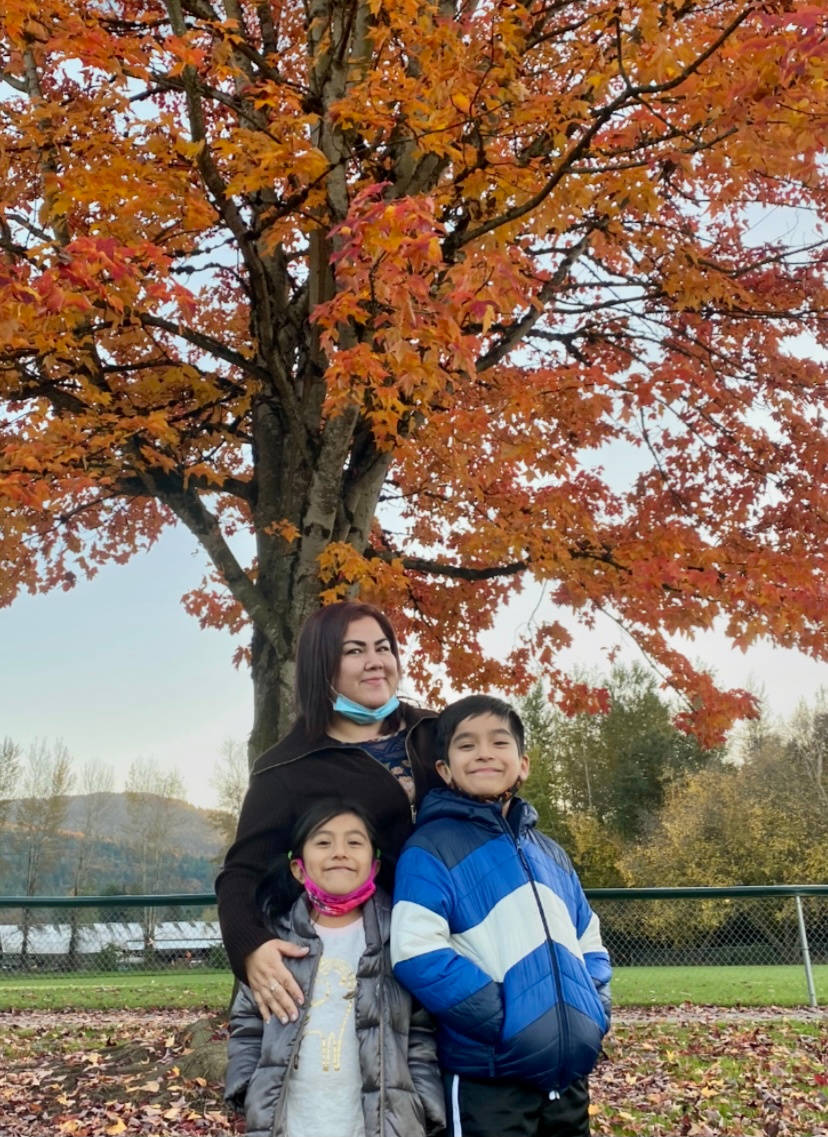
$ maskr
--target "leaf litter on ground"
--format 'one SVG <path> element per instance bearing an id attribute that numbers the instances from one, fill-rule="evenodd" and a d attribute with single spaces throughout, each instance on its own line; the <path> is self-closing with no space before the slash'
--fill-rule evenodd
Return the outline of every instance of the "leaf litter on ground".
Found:
<path id="1" fill-rule="evenodd" d="M 591 1079 L 592 1137 L 828 1137 L 828 1015 L 823 1011 L 763 1009 L 733 1010 L 681 1007 L 618 1010 L 603 1058 Z M 29 1012 L 0 1014 L 0 1137 L 117 1137 L 121 1134 L 149 1137 L 243 1134 L 243 1119 L 225 1109 L 220 1079 L 182 1073 L 193 1047 L 192 1016 L 179 1010 L 148 1012 Z M 207 1034 L 220 1043 L 227 1035 L 221 1015 L 207 1021 Z"/>

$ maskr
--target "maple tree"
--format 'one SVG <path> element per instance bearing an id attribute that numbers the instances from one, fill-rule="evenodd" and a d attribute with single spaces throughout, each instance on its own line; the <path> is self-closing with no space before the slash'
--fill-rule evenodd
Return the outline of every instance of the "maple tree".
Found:
<path id="1" fill-rule="evenodd" d="M 185 601 L 205 625 L 251 626 L 255 716 L 251 748 L 260 751 L 288 722 L 296 629 L 318 602 L 357 591 L 387 607 L 419 646 L 412 673 L 427 693 L 441 662 L 456 686 L 526 690 L 540 667 L 567 708 L 596 704 L 601 697 L 561 674 L 558 653 L 601 610 L 628 630 L 689 704 L 680 722 L 709 742 L 755 704 L 745 691 L 717 691 L 675 644 L 720 619 L 736 646 L 763 636 L 825 658 L 824 365 L 826 290 L 824 147 L 828 106 L 825 12 L 817 0 L 151 0 L 5 0 L 0 17 L 0 400 L 0 603 L 20 591 L 62 587 L 155 541 L 166 523 L 183 522 L 207 551 L 211 575 Z M 505 659 L 489 659 L 479 641 L 498 608 L 529 576 L 547 585 L 550 604 Z M 640 472 L 624 486 L 611 473 L 617 448 L 634 451 Z"/>

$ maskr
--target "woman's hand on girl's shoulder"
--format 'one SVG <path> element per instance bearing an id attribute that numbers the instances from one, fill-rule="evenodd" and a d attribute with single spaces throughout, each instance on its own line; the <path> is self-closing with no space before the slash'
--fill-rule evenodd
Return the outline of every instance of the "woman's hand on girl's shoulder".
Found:
<path id="1" fill-rule="evenodd" d="M 304 994 L 290 971 L 283 962 L 283 957 L 300 958 L 307 954 L 309 948 L 278 939 L 272 939 L 262 944 L 245 958 L 247 982 L 263 1020 L 267 1023 L 273 1014 L 283 1025 L 298 1018 L 298 1006 L 304 1002 Z"/>

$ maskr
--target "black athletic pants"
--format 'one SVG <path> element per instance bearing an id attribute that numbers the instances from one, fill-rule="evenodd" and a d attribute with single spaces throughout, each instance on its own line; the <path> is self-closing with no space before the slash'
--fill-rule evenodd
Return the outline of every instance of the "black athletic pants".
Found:
<path id="1" fill-rule="evenodd" d="M 510 1082 L 477 1080 L 445 1072 L 443 1076 L 446 1094 L 447 1116 L 447 1137 L 590 1137 L 588 1078 L 578 1079 L 554 1098 L 530 1086 Z"/>

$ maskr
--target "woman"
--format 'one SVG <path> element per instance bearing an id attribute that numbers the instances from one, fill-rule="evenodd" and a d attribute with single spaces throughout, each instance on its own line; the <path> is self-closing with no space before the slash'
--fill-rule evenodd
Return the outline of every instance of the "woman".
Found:
<path id="1" fill-rule="evenodd" d="M 387 617 L 372 605 L 345 601 L 318 610 L 306 621 L 299 638 L 296 663 L 296 701 L 299 718 L 287 735 L 255 761 L 234 840 L 216 885 L 223 939 L 234 973 L 248 985 L 265 1022 L 274 1013 L 283 1023 L 297 1019 L 297 1006 L 305 998 L 282 958 L 302 956 L 306 949 L 275 938 L 265 927 L 256 900 L 256 890 L 265 871 L 280 854 L 288 853 L 289 834 L 312 800 L 338 794 L 356 800 L 373 818 L 381 847 L 394 859 L 411 830 L 414 808 L 428 790 L 440 784 L 430 752 L 430 726 L 434 714 L 400 702 L 396 695 L 401 669 L 396 635 Z M 380 874 L 390 891 L 393 864 L 384 864 Z"/>

